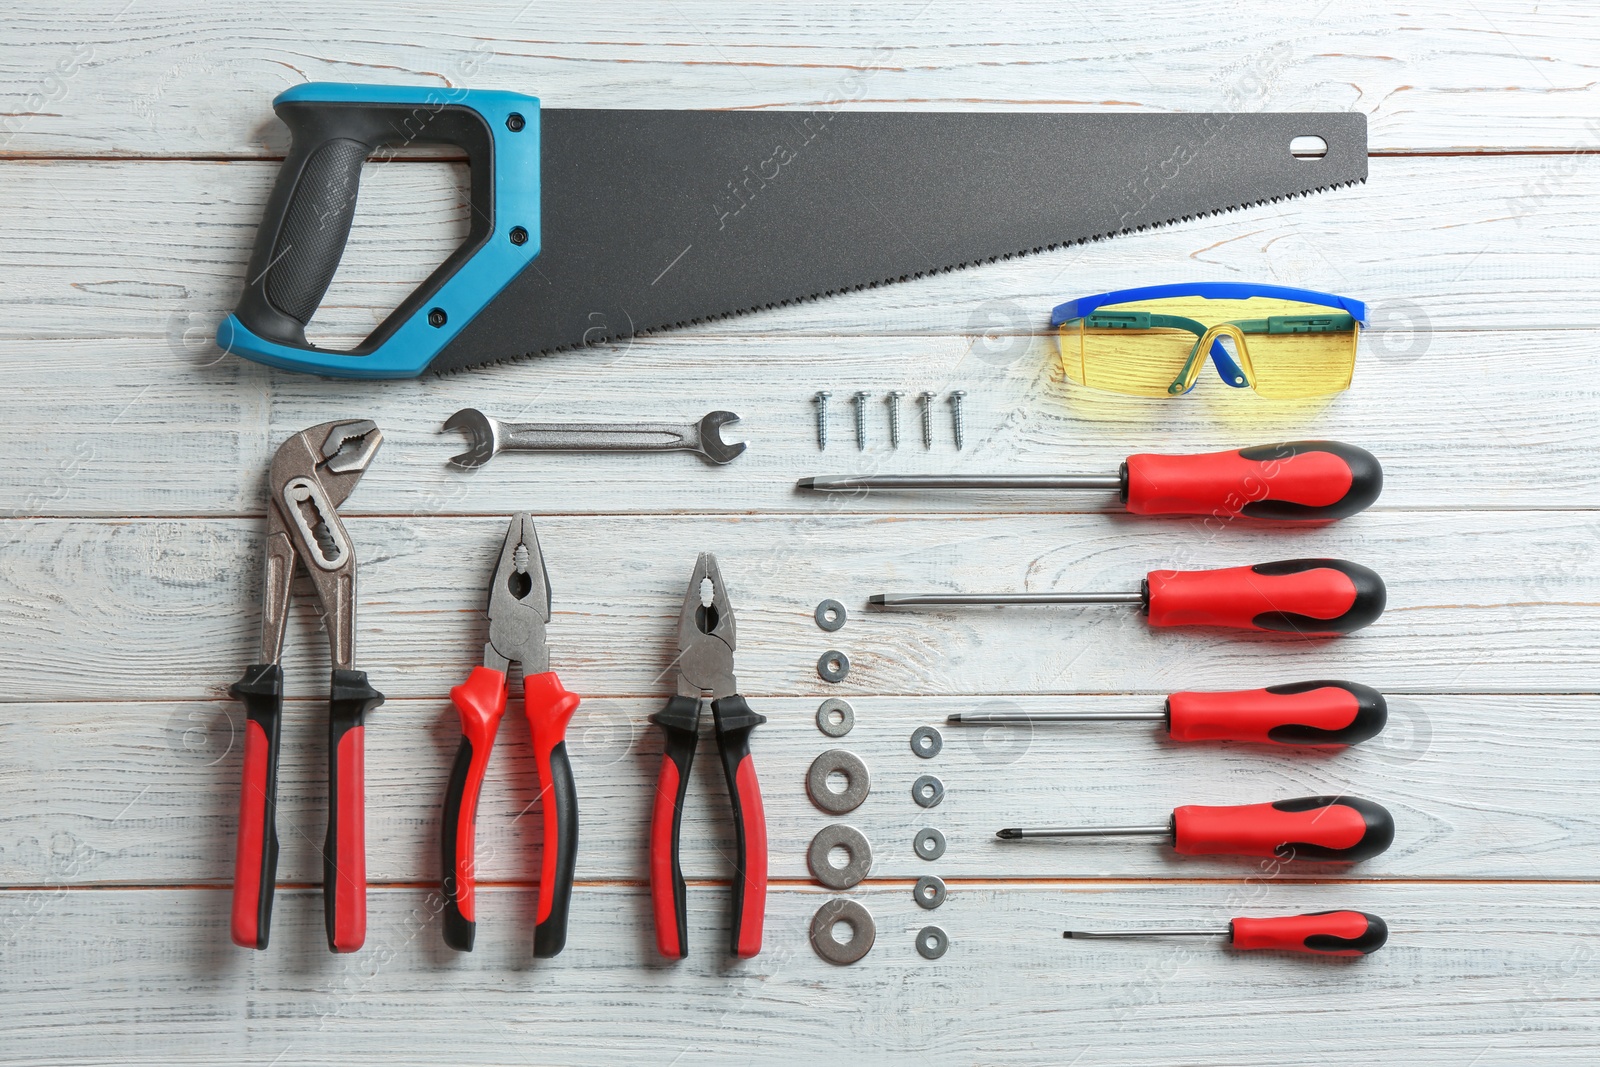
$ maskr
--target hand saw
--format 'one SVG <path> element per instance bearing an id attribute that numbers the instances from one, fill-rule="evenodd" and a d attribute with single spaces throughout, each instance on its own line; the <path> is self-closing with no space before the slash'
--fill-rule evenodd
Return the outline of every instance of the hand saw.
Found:
<path id="1" fill-rule="evenodd" d="M 608 341 L 1112 235 L 1366 180 L 1366 117 L 1358 113 L 1199 113 L 1183 114 L 868 112 L 838 109 L 777 112 L 543 109 L 536 97 L 501 91 L 308 83 L 279 94 L 273 108 L 292 131 L 292 144 L 264 211 L 238 306 L 217 330 L 220 347 L 286 369 L 347 378 L 403 378 Z M 347 352 L 315 348 L 304 336 L 340 261 L 352 222 L 362 164 L 376 152 L 418 142 L 455 144 L 470 162 L 471 226 L 466 240 L 359 345 Z M 1320 152 L 1291 151 L 1295 139 L 1320 140 Z"/>

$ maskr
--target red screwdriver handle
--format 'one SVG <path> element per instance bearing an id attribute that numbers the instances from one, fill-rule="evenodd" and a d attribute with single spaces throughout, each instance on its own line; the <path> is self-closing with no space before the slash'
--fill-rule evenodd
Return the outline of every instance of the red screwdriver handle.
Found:
<path id="1" fill-rule="evenodd" d="M 507 701 L 507 684 L 504 672 L 481 666 L 475 668 L 464 683 L 451 689 L 451 699 L 460 716 L 461 738 L 447 787 L 441 821 L 442 894 L 444 898 L 443 935 L 447 945 L 461 951 L 472 951 L 475 933 L 475 818 L 484 776 Z"/>
<path id="2" fill-rule="evenodd" d="M 330 950 L 341 953 L 358 951 L 364 943 L 367 916 L 366 899 L 364 756 L 364 721 L 366 713 L 384 703 L 384 696 L 369 685 L 366 674 L 360 670 L 336 669 L 332 671 L 329 708 L 329 822 L 323 850 L 325 927 Z"/>
<path id="3" fill-rule="evenodd" d="M 1368 913 L 1344 910 L 1272 918 L 1237 918 L 1230 925 L 1231 943 L 1234 948 L 1245 950 L 1270 950 L 1340 956 L 1367 955 L 1382 947 L 1387 942 L 1388 928 L 1383 919 Z"/>
<path id="4" fill-rule="evenodd" d="M 763 801 L 750 750 L 750 733 L 767 719 L 751 710 L 742 696 L 734 695 L 714 700 L 711 705 L 734 816 L 736 851 L 730 953 L 739 958 L 752 958 L 761 951 L 768 878 L 768 843 Z"/>
<path id="5" fill-rule="evenodd" d="M 1354 631 L 1372 623 L 1382 614 L 1386 601 L 1386 588 L 1377 573 L 1351 562 L 1334 559 L 1299 559 L 1207 571 L 1151 571 L 1144 582 L 1144 606 L 1153 626 L 1208 626 L 1314 635 L 1335 635 Z"/>
<path id="6" fill-rule="evenodd" d="M 282 667 L 275 663 L 250 666 L 231 692 L 245 702 L 247 715 L 243 751 L 243 773 L 231 916 L 231 935 L 235 945 L 263 950 L 268 946 L 279 846 L 275 827 L 283 684 Z"/>
<path id="7" fill-rule="evenodd" d="M 576 788 L 565 744 L 566 729 L 581 699 L 564 688 L 554 671 L 525 676 L 525 713 L 529 721 L 543 812 L 543 846 L 533 954 L 542 959 L 558 955 L 565 945 L 579 834 Z"/>
<path id="8" fill-rule="evenodd" d="M 1199 455 L 1140 454 L 1128 457 L 1122 469 L 1124 503 L 1130 512 L 1142 515 L 1193 515 L 1295 522 L 1322 522 L 1344 518 L 1368 508 L 1382 490 L 1382 469 L 1376 458 L 1362 449 L 1330 440 L 1282 443 Z"/>
<path id="9" fill-rule="evenodd" d="M 1177 741 L 1226 740 L 1290 745 L 1345 746 L 1369 739 L 1382 731 L 1388 718 L 1385 697 L 1367 686 L 1341 681 L 1312 681 L 1237 692 L 1180 692 L 1169 695 L 1166 704 L 1170 736 Z"/>
<path id="10" fill-rule="evenodd" d="M 1179 853 L 1189 855 L 1231 855 L 1294 860 L 1298 859 L 1355 862 L 1380 854 L 1392 844 L 1395 828 L 1391 813 L 1375 803 L 1353 797 L 1319 796 L 1260 804 L 1231 806 L 1190 805 L 1177 808 L 1173 813 L 1174 847 Z"/>

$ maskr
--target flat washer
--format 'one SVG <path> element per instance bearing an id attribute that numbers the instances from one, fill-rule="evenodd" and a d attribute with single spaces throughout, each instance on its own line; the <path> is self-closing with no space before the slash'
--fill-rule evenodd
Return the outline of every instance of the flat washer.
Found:
<path id="1" fill-rule="evenodd" d="M 913 894 L 916 903 L 925 910 L 932 910 L 938 908 L 945 900 L 947 893 L 946 886 L 942 879 L 935 876 L 924 876 L 919 878 L 914 887 Z"/>
<path id="2" fill-rule="evenodd" d="M 844 680 L 850 670 L 850 661 L 846 654 L 838 650 L 827 650 L 819 659 L 817 663 L 817 674 L 825 681 L 836 683 Z"/>
<path id="3" fill-rule="evenodd" d="M 949 948 L 949 938 L 941 928 L 931 925 L 923 928 L 917 935 L 916 947 L 919 954 L 924 958 L 930 960 L 935 960 L 943 956 Z"/>
<path id="4" fill-rule="evenodd" d="M 834 632 L 840 629 L 846 624 L 847 614 L 845 607 L 839 601 L 832 599 L 825 599 L 818 604 L 814 612 L 814 618 L 819 628 L 827 632 Z"/>
<path id="5" fill-rule="evenodd" d="M 860 904 L 853 900 L 835 899 L 824 903 L 815 914 L 810 926 L 810 940 L 816 953 L 828 962 L 840 965 L 852 964 L 865 956 L 873 946 L 876 933 L 875 924 L 869 912 Z M 840 922 L 848 924 L 852 931 L 851 940 L 841 944 L 833 937 L 833 927 Z"/>
<path id="6" fill-rule="evenodd" d="M 914 850 L 919 857 L 925 860 L 935 860 L 941 858 L 946 848 L 946 841 L 943 834 L 939 830 L 930 827 L 918 831 L 914 838 Z"/>
<path id="7" fill-rule="evenodd" d="M 942 748 L 942 735 L 938 729 L 932 726 L 923 726 L 918 728 L 911 734 L 910 741 L 912 751 L 918 756 L 926 759 L 930 759 L 938 755 Z"/>
<path id="8" fill-rule="evenodd" d="M 819 706 L 816 719 L 819 730 L 830 737 L 844 737 L 854 727 L 854 715 L 852 706 L 845 700 L 837 698 L 829 698 Z M 832 716 L 836 713 L 843 717 L 838 723 L 832 722 Z"/>
<path id="9" fill-rule="evenodd" d="M 862 833 L 854 827 L 842 824 L 833 824 L 822 828 L 813 839 L 807 853 L 808 865 L 814 877 L 827 888 L 838 890 L 849 889 L 862 881 L 871 870 L 872 860 L 870 845 Z M 851 856 L 845 867 L 835 867 L 828 856 L 834 847 L 843 847 Z"/>
<path id="10" fill-rule="evenodd" d="M 945 791 L 942 781 L 937 777 L 931 774 L 921 776 L 914 782 L 911 791 L 914 802 L 919 806 L 925 808 L 934 808 L 942 801 Z"/>
<path id="11" fill-rule="evenodd" d="M 820 809 L 831 814 L 843 814 L 853 810 L 865 800 L 870 791 L 870 776 L 866 766 L 854 753 L 841 749 L 831 749 L 819 755 L 812 763 L 807 773 L 806 782 L 807 791 L 814 804 Z M 837 793 L 828 786 L 828 777 L 836 771 L 847 779 L 846 789 Z"/>

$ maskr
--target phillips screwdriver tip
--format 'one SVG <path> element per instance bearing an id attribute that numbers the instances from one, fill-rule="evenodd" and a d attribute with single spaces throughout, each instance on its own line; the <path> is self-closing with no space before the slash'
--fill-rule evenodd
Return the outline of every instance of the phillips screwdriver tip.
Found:
<path id="1" fill-rule="evenodd" d="M 1022 830 L 1015 828 L 1005 828 L 996 831 L 996 837 L 1000 839 L 1020 839 L 1023 835 Z"/>

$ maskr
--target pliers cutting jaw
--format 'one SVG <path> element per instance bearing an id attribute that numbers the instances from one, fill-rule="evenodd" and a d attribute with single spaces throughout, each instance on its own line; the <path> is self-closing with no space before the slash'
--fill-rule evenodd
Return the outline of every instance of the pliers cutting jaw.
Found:
<path id="1" fill-rule="evenodd" d="M 532 516 L 522 513 L 512 516 L 489 587 L 488 606 L 489 633 L 480 667 L 473 669 L 466 682 L 450 691 L 461 720 L 461 740 L 446 791 L 441 822 L 442 889 L 445 899 L 443 934 L 448 946 L 471 952 L 475 938 L 475 822 L 478 800 L 498 726 L 506 708 L 510 664 L 522 663 L 525 698 L 543 809 L 544 839 L 534 945 L 536 957 L 556 956 L 565 944 L 578 838 L 578 817 L 575 785 L 564 743 L 566 728 L 580 701 L 549 669 L 545 630 L 551 615 L 551 589 Z"/>
<path id="2" fill-rule="evenodd" d="M 667 958 L 678 959 L 687 955 L 686 888 L 679 861 L 682 811 L 697 741 L 702 696 L 710 694 L 715 728 L 733 810 L 736 841 L 733 920 L 729 952 L 744 959 L 760 953 L 767 881 L 767 838 L 762 800 L 749 749 L 750 732 L 766 718 L 751 711 L 737 689 L 733 667 L 736 638 L 734 617 L 714 555 L 700 553 L 680 611 L 676 694 L 651 719 L 665 734 L 665 747 L 653 804 L 650 846 L 650 879 L 658 949 Z M 711 582 L 709 602 L 703 590 Z"/>
<path id="3" fill-rule="evenodd" d="M 324 906 L 329 948 L 339 953 L 359 950 L 365 935 L 364 764 L 364 715 L 384 699 L 354 667 L 356 572 L 354 550 L 336 508 L 347 499 L 382 443 L 382 433 L 369 419 L 324 423 L 295 434 L 276 451 L 269 473 L 265 582 L 260 658 L 230 690 L 246 703 L 244 768 L 231 921 L 232 940 L 244 947 L 263 949 L 268 945 L 278 855 L 276 793 L 283 692 L 281 661 L 293 580 L 298 568 L 309 576 L 328 633 L 332 666 L 329 712 L 329 823 L 324 848 Z"/>

